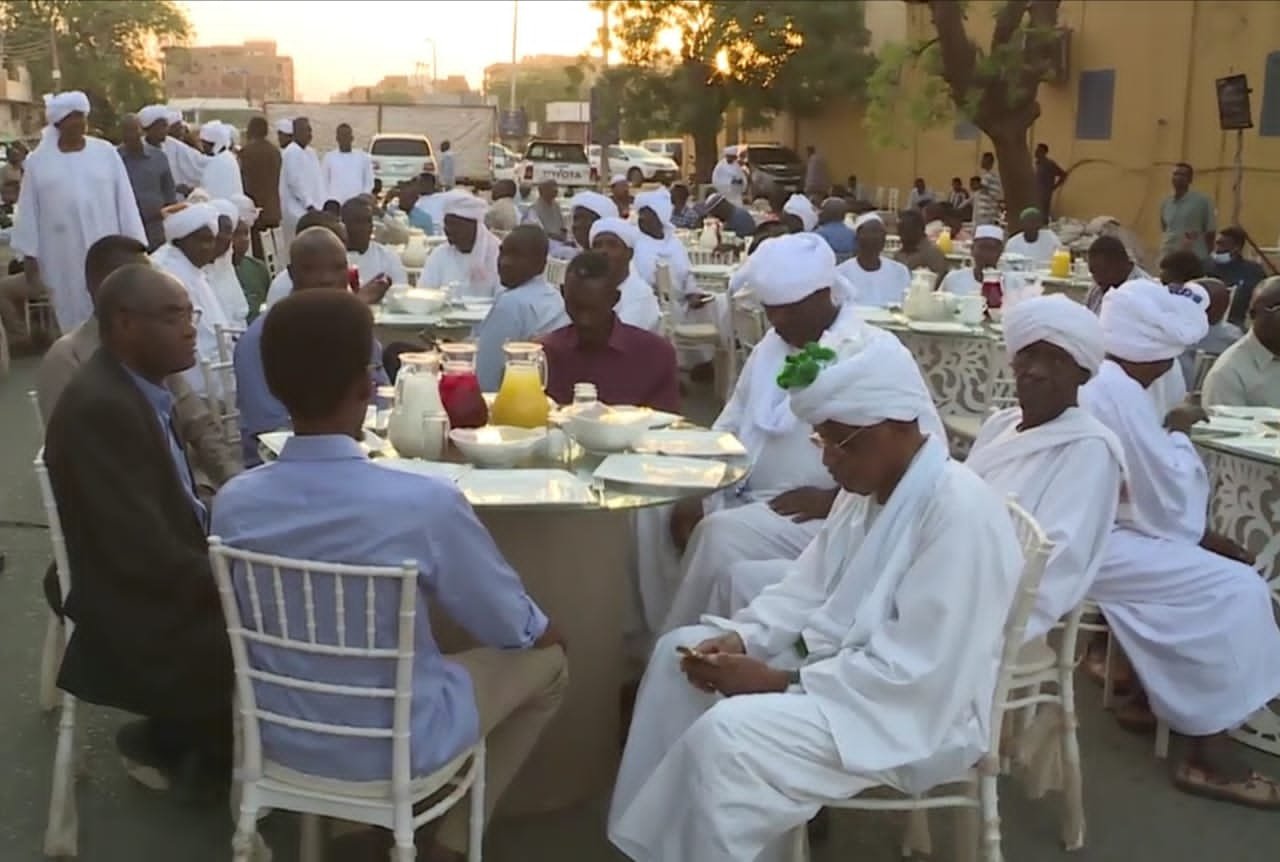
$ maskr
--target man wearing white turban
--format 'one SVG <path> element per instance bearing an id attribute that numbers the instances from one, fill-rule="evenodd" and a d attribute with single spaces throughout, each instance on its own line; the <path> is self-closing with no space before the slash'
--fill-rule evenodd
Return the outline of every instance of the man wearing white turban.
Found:
<path id="1" fill-rule="evenodd" d="M 920 420 L 932 412 L 931 398 L 910 353 L 893 339 L 857 340 L 807 350 L 790 363 L 782 382 L 792 387 L 791 405 L 805 426 L 814 426 L 823 461 L 841 491 L 823 528 L 783 578 L 732 618 L 704 617 L 703 624 L 672 631 L 658 641 L 642 683 L 607 821 L 610 840 L 637 862 L 696 860 L 700 862 L 769 862 L 787 857 L 789 832 L 814 817 L 826 799 L 851 797 L 873 786 L 888 785 L 914 795 L 965 772 L 985 751 L 1004 628 L 1022 568 L 1019 546 L 1001 497 L 966 467 L 949 459 L 945 441 L 923 432 Z"/>
<path id="2" fill-rule="evenodd" d="M 1147 715 L 1141 698 L 1117 715 L 1126 726 L 1149 727 L 1157 716 L 1173 731 L 1191 738 L 1173 778 L 1176 786 L 1188 792 L 1262 808 L 1280 808 L 1280 785 L 1253 773 L 1223 748 L 1226 732 L 1238 727 L 1280 693 L 1280 640 L 1267 584 L 1252 567 L 1253 556 L 1233 541 L 1209 529 L 1206 518 L 1210 488 L 1203 462 L 1188 436 L 1191 426 L 1205 416 L 1200 408 L 1183 404 L 1162 418 L 1144 391 L 1173 365 L 1180 353 L 1203 337 L 1209 326 L 1203 308 L 1154 281 L 1136 280 L 1109 291 L 1102 302 L 1101 320 L 1107 357 L 1097 377 L 1081 390 L 1081 404 L 1120 438 L 1127 467 L 1126 488 L 1101 566 L 1087 596 L 1101 606 L 1112 632 L 1132 664 L 1151 710 Z"/>
<path id="3" fill-rule="evenodd" d="M 231 148 L 233 127 L 218 120 L 202 125 L 200 132 L 200 139 L 204 147 L 205 154 L 210 157 L 204 167 L 200 185 L 212 198 L 228 200 L 233 196 L 244 194 L 240 164 Z"/>
<path id="4" fill-rule="evenodd" d="M 1103 552 L 1116 518 L 1125 459 L 1119 439 L 1103 424 L 1078 406 L 1078 390 L 1100 369 L 1104 356 L 1102 328 L 1096 316 L 1082 305 L 1058 294 L 1024 300 L 1008 309 L 1004 316 L 1004 336 L 1015 380 L 1019 404 L 996 413 L 982 425 L 965 464 L 1004 495 L 1013 495 L 1036 519 L 1055 546 L 1040 584 L 1039 596 L 1025 633 L 1028 641 L 1040 638 L 1083 600 L 1102 561 Z"/>
<path id="5" fill-rule="evenodd" d="M 787 222 L 792 233 L 813 231 L 818 225 L 818 214 L 811 201 L 802 194 L 793 194 L 788 198 L 783 207 L 782 221 Z"/>
<path id="6" fill-rule="evenodd" d="M 841 265 L 838 270 L 852 289 L 852 304 L 883 307 L 902 304 L 911 280 L 911 275 L 906 266 L 882 254 L 887 236 L 886 229 L 880 217 L 874 213 L 866 213 L 856 219 L 854 229 L 857 242 L 855 256 Z"/>
<path id="7" fill-rule="evenodd" d="M 746 174 L 738 163 L 738 147 L 730 146 L 723 150 L 723 159 L 716 165 L 712 175 L 712 184 L 716 191 L 735 206 L 741 206 L 748 185 Z"/>
<path id="8" fill-rule="evenodd" d="M 283 249 L 279 249 L 283 263 L 287 264 L 287 251 L 297 230 L 298 220 L 308 211 L 321 209 L 325 202 L 326 189 L 320 162 L 315 150 L 310 147 L 312 132 L 309 120 L 303 116 L 291 120 L 292 141 L 283 149 L 279 187 L 282 213 L 281 227 L 282 231 Z"/>
<path id="9" fill-rule="evenodd" d="M 418 283 L 425 288 L 446 288 L 454 284 L 460 297 L 493 299 L 501 288 L 498 269 L 499 240 L 482 224 L 488 204 L 465 189 L 455 189 L 441 195 L 443 229 L 448 243 L 434 248 L 425 263 Z"/>
<path id="10" fill-rule="evenodd" d="M 150 122 L 142 125 L 148 133 L 147 138 L 150 143 L 161 148 L 169 162 L 170 169 L 179 194 L 184 195 L 202 183 L 204 168 L 211 158 L 186 142 L 183 133 L 185 126 L 181 112 L 159 105 L 150 105 L 139 111 L 139 117 L 145 111 Z"/>
<path id="11" fill-rule="evenodd" d="M 704 612 L 725 613 L 734 564 L 756 561 L 769 566 L 772 579 L 778 581 L 790 560 L 794 560 L 818 533 L 836 496 L 836 489 L 809 437 L 809 429 L 794 411 L 777 377 L 788 356 L 796 355 L 811 343 L 827 346 L 850 342 L 899 341 L 890 333 L 866 325 L 852 307 L 834 305 L 832 295 L 837 276 L 833 251 L 819 235 L 808 233 L 779 237 L 761 246 L 744 266 L 746 283 L 763 306 L 772 327 L 750 353 L 733 393 L 712 428 L 734 434 L 743 442 L 752 465 L 748 480 L 740 487 L 704 504 L 701 500 L 676 506 L 668 529 L 648 539 L 641 530 L 640 585 L 647 617 L 656 612 L 660 633 L 695 622 Z M 945 440 L 945 431 L 931 402 L 922 407 L 921 427 L 937 440 Z M 683 545 L 683 559 L 676 555 Z"/>
<path id="12" fill-rule="evenodd" d="M 217 377 L 213 381 L 214 391 L 209 392 L 200 365 L 201 360 L 212 363 L 218 360 L 216 327 L 232 325 L 209 281 L 206 269 L 216 258 L 219 211 L 209 203 L 177 204 L 165 210 L 164 229 L 167 242 L 150 255 L 152 264 L 177 278 L 184 286 L 197 313 L 196 326 L 196 364 L 181 373 L 191 389 L 201 396 L 223 397 Z"/>
<path id="13" fill-rule="evenodd" d="M 104 140 L 86 136 L 89 101 L 85 94 L 74 90 L 46 98 L 46 117 L 48 124 L 37 147 L 27 159 L 17 205 L 18 216 L 10 240 L 16 256 L 23 260 L 30 295 L 38 295 L 41 289 L 48 291 L 60 331 L 69 332 L 93 316 L 93 305 L 85 286 L 84 261 L 89 247 L 103 235 L 127 235 L 145 243 L 146 235 L 126 169 L 114 147 Z"/>
<path id="14" fill-rule="evenodd" d="M 629 325 L 652 332 L 660 332 L 662 328 L 662 313 L 653 287 L 638 275 L 632 264 L 635 250 L 640 240 L 640 230 L 621 218 L 610 217 L 593 220 L 588 236 L 591 250 L 603 253 L 610 262 L 610 274 L 621 297 L 614 308 L 618 318 Z"/>
<path id="15" fill-rule="evenodd" d="M 941 282 L 938 289 L 956 296 L 980 295 L 985 270 L 997 268 L 1004 249 L 1004 232 L 995 224 L 981 224 L 976 227 L 970 251 L 972 262 L 972 268 L 960 268 L 948 272 Z"/>
<path id="16" fill-rule="evenodd" d="M 210 202 L 218 214 L 218 227 L 215 234 L 214 260 L 203 268 L 229 326 L 241 329 L 246 328 L 249 310 L 248 301 L 241 286 L 232 257 L 232 240 L 240 218 L 240 207 L 230 200 L 217 199 Z"/>
<path id="17" fill-rule="evenodd" d="M 610 182 L 610 198 L 616 207 L 621 218 L 629 219 L 632 205 L 631 184 L 625 175 L 615 175 Z"/>
<path id="18" fill-rule="evenodd" d="M 602 218 L 619 218 L 619 212 L 615 203 L 608 197 L 597 192 L 586 191 L 575 194 L 571 200 L 570 222 L 569 227 L 570 243 L 554 242 L 549 255 L 555 259 L 570 260 L 582 251 L 590 249 L 590 229 L 596 220 Z"/>

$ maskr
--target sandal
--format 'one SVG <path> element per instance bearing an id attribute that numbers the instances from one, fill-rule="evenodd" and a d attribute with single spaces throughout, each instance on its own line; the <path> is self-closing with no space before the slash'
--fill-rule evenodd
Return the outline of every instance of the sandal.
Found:
<path id="1" fill-rule="evenodd" d="M 1133 733 L 1146 734 L 1154 731 L 1157 727 L 1157 720 L 1147 704 L 1130 701 L 1122 706 L 1114 712 L 1115 719 L 1121 727 Z"/>
<path id="2" fill-rule="evenodd" d="M 1105 683 L 1105 665 L 1106 661 L 1105 654 L 1100 654 L 1091 650 L 1086 654 L 1082 663 L 1086 675 L 1096 684 L 1102 687 Z M 1124 697 L 1132 693 L 1132 684 L 1131 678 L 1113 675 L 1111 680 L 1112 692 L 1114 696 Z"/>
<path id="3" fill-rule="evenodd" d="M 1173 782 L 1177 788 L 1188 794 L 1263 810 L 1280 810 L 1280 783 L 1251 770 L 1243 780 L 1231 781 L 1217 777 L 1198 767 L 1183 762 L 1174 773 Z"/>

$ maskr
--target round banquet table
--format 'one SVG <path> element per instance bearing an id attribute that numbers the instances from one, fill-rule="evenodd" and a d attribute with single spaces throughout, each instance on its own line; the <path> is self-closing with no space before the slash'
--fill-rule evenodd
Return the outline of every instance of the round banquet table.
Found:
<path id="1" fill-rule="evenodd" d="M 592 474 L 603 458 L 571 445 L 563 457 L 530 461 L 524 467 L 566 469 L 592 488 L 592 503 L 535 505 L 473 500 L 473 507 L 533 599 L 562 632 L 568 646 L 569 684 L 561 706 L 501 801 L 500 814 L 519 814 L 552 811 L 594 799 L 612 787 L 621 751 L 621 689 L 626 679 L 627 664 L 624 648 L 626 603 L 631 589 L 634 510 L 670 504 L 687 497 L 705 496 L 743 481 L 749 469 L 744 458 L 719 459 L 727 465 L 722 479 L 715 488 L 678 488 L 625 485 L 595 481 Z M 442 653 L 458 652 L 478 645 L 443 612 L 431 606 L 432 629 Z M 462 460 L 452 451 L 448 460 Z M 383 455 L 395 456 L 388 446 Z"/>
<path id="2" fill-rule="evenodd" d="M 1193 435 L 1193 439 L 1204 461 L 1210 482 L 1209 521 L 1212 529 L 1232 539 L 1257 556 L 1260 573 L 1267 579 L 1275 605 L 1280 606 L 1280 470 L 1280 436 L 1270 445 L 1237 445 L 1228 437 L 1208 438 Z M 1280 757 L 1280 717 L 1274 700 L 1271 707 L 1260 711 L 1242 728 L 1232 733 L 1236 740 Z"/>

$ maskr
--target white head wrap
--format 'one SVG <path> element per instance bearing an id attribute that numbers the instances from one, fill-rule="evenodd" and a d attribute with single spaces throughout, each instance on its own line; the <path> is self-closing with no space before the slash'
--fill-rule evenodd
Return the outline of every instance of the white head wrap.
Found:
<path id="1" fill-rule="evenodd" d="M 180 124 L 184 122 L 184 118 L 182 113 L 180 110 L 166 106 L 167 115 L 167 119 L 170 125 Z"/>
<path id="2" fill-rule="evenodd" d="M 818 222 L 818 214 L 809 200 L 801 194 L 792 194 L 785 203 L 783 209 L 784 213 L 793 215 L 799 218 L 806 232 L 814 230 Z"/>
<path id="3" fill-rule="evenodd" d="M 229 126 L 217 120 L 202 124 L 199 134 L 201 140 L 212 145 L 215 155 L 231 147 L 231 135 Z"/>
<path id="4" fill-rule="evenodd" d="M 629 183 L 626 176 L 622 174 L 614 174 L 610 180 L 610 185 L 614 185 L 620 183 Z"/>
<path id="5" fill-rule="evenodd" d="M 883 219 L 875 212 L 867 212 L 859 216 L 855 219 L 853 228 L 856 234 L 858 229 L 867 224 L 873 222 L 879 223 L 883 225 Z"/>
<path id="6" fill-rule="evenodd" d="M 833 364 L 821 369 L 812 385 L 791 391 L 790 408 L 803 422 L 815 426 L 826 421 L 835 421 L 848 426 L 866 427 L 888 420 L 903 421 L 926 419 L 934 414 L 933 402 L 913 356 L 896 338 L 848 339 L 834 348 L 838 356 Z"/>
<path id="7" fill-rule="evenodd" d="M 788 305 L 800 301 L 822 289 L 832 287 L 836 279 L 836 259 L 831 247 L 822 237 L 812 233 L 802 233 L 777 237 L 761 244 L 739 269 L 740 284 L 749 284 L 759 302 L 767 306 Z"/>
<path id="8" fill-rule="evenodd" d="M 1091 377 L 1096 374 L 1105 356 L 1103 329 L 1098 317 L 1085 306 L 1061 295 L 1048 295 L 1026 299 L 1008 308 L 1003 317 L 1003 328 L 1006 347 L 1010 358 L 1024 348 L 1038 341 L 1045 341 L 1066 351 L 1079 366 L 1088 372 Z"/>
<path id="9" fill-rule="evenodd" d="M 713 193 L 705 200 L 704 210 L 709 212 L 726 199 L 721 193 Z"/>
<path id="10" fill-rule="evenodd" d="M 664 226 L 670 227 L 673 208 L 669 192 L 664 188 L 640 193 L 635 196 L 634 204 L 637 211 L 645 208 L 650 209 Z"/>
<path id="11" fill-rule="evenodd" d="M 575 194 L 571 199 L 572 209 L 584 208 L 594 213 L 601 218 L 616 218 L 620 215 L 616 205 L 612 200 L 599 193 L 588 191 Z"/>
<path id="12" fill-rule="evenodd" d="M 467 190 L 458 189 L 443 193 L 441 201 L 443 214 L 479 222 L 483 219 L 488 209 L 488 204 Z"/>
<path id="13" fill-rule="evenodd" d="M 1182 284 L 1169 285 L 1168 289 L 1176 295 L 1180 295 L 1194 302 L 1207 313 L 1210 297 L 1206 288 L 1194 282 L 1190 282 Z"/>
<path id="14" fill-rule="evenodd" d="M 985 224 L 976 227 L 973 236 L 973 240 L 986 239 L 993 239 L 1004 243 L 1004 232 L 996 225 Z"/>
<path id="15" fill-rule="evenodd" d="M 293 118 L 285 118 L 280 120 L 276 124 L 276 132 L 292 136 L 293 132 Z"/>
<path id="16" fill-rule="evenodd" d="M 216 234 L 219 212 L 211 203 L 199 203 L 184 206 L 178 205 L 171 209 L 164 215 L 163 226 L 166 240 L 171 242 L 187 237 L 203 228 L 207 228 Z"/>
<path id="17" fill-rule="evenodd" d="M 237 218 L 240 223 L 246 224 L 252 227 L 255 223 L 261 211 L 260 209 L 251 198 L 243 194 L 236 194 L 229 198 L 230 202 L 236 206 L 237 210 Z"/>
<path id="18" fill-rule="evenodd" d="M 615 236 L 630 248 L 635 249 L 640 237 L 639 230 L 628 221 L 615 217 L 603 217 L 595 221 L 590 228 L 589 241 L 593 243 L 598 236 L 605 234 L 611 234 Z"/>
<path id="19" fill-rule="evenodd" d="M 163 122 L 169 125 L 169 111 L 167 107 L 162 105 L 155 104 L 142 107 L 137 114 L 137 118 L 141 127 L 146 129 L 159 122 Z"/>
<path id="20" fill-rule="evenodd" d="M 240 210 L 236 204 L 227 199 L 215 199 L 210 202 L 220 217 L 225 217 L 229 219 L 232 225 L 233 229 L 239 220 Z"/>
<path id="21" fill-rule="evenodd" d="M 1162 284 L 1147 279 L 1129 281 L 1110 291 L 1104 297 L 1100 316 L 1107 353 L 1132 362 L 1154 362 L 1175 358 L 1205 337 L 1208 330 L 1208 320 L 1204 307 L 1187 296 L 1174 293 Z"/>
<path id="22" fill-rule="evenodd" d="M 55 126 L 73 112 L 83 113 L 87 116 L 90 112 L 90 103 L 88 98 L 82 91 L 68 91 L 45 97 L 46 120 L 51 125 Z"/>
<path id="23" fill-rule="evenodd" d="M 738 146 L 726 146 L 723 151 L 723 155 L 726 157 L 731 156 L 737 156 L 738 152 Z"/>

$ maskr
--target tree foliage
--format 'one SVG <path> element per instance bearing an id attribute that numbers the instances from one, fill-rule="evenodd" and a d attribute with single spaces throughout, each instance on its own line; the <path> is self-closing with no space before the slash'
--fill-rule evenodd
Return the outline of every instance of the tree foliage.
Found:
<path id="1" fill-rule="evenodd" d="M 596 0 L 597 8 L 608 7 L 613 20 L 611 36 L 620 47 L 628 69 L 609 78 L 619 89 L 624 126 L 687 133 L 694 138 L 699 176 L 707 177 L 716 158 L 715 141 L 729 109 L 741 110 L 746 126 L 759 126 L 779 110 L 810 114 L 832 97 L 857 97 L 871 65 L 866 50 L 868 39 L 860 1 L 794 2 L 675 0 Z"/>
<path id="2" fill-rule="evenodd" d="M 540 123 L 545 121 L 546 104 L 550 102 L 586 100 L 587 87 L 579 69 L 573 63 L 564 66 L 519 68 L 516 75 L 516 107 L 524 109 L 529 119 Z M 500 110 L 509 110 L 511 73 L 504 69 L 487 76 L 485 84 L 487 93 L 497 97 Z"/>
<path id="3" fill-rule="evenodd" d="M 92 106 L 91 124 L 100 129 L 114 131 L 120 115 L 161 98 L 161 78 L 157 60 L 160 43 L 183 43 L 191 37 L 191 26 L 184 10 L 171 0 L 115 0 L 106 3 L 89 0 L 3 0 L 0 4 L 0 25 L 3 29 L 6 58 L 25 61 L 31 71 L 34 94 L 54 91 L 54 55 L 61 71 L 60 90 L 80 89 L 88 95 Z"/>
<path id="4" fill-rule="evenodd" d="M 1039 85 L 1052 77 L 1060 0 L 999 0 L 988 4 L 994 21 L 990 40 L 983 46 L 969 31 L 971 4 L 949 0 L 924 0 L 931 14 L 932 37 L 907 45 L 888 45 L 880 52 L 880 64 L 869 80 L 868 124 L 879 143 L 895 141 L 904 130 L 916 129 L 959 117 L 973 123 L 993 141 L 1009 211 L 1016 211 L 1035 202 L 1033 175 L 1027 134 L 1041 113 L 1038 97 Z"/>

